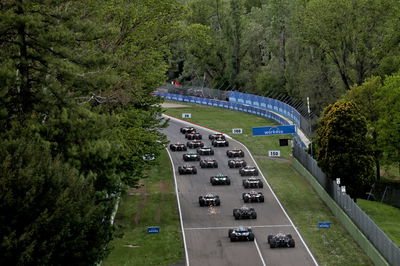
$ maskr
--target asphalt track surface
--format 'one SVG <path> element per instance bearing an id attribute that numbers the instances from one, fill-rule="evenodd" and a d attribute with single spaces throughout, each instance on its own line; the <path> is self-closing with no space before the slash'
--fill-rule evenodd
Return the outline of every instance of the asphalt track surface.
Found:
<path id="1" fill-rule="evenodd" d="M 274 194 L 261 175 L 258 177 L 263 180 L 264 188 L 254 190 L 261 191 L 266 199 L 264 203 L 244 203 L 242 199 L 242 193 L 252 189 L 244 189 L 238 168 L 228 168 L 228 158 L 225 152 L 229 149 L 242 149 L 245 153 L 245 159 L 248 165 L 256 165 L 252 157 L 244 146 L 232 139 L 228 138 L 229 147 L 219 147 L 213 148 L 215 153 L 213 156 L 202 156 L 202 158 L 212 158 L 218 160 L 219 168 L 200 168 L 199 162 L 184 162 L 182 157 L 185 152 L 168 150 L 174 166 L 174 171 L 178 195 L 178 202 L 180 210 L 187 264 L 192 266 L 203 265 L 244 265 L 248 266 L 259 265 L 280 265 L 284 266 L 297 265 L 318 265 L 290 220 L 279 203 Z M 267 243 L 267 235 L 281 232 L 292 235 L 296 244 L 295 248 L 279 248 L 271 249 Z M 255 235 L 255 242 L 230 242 L 228 235 L 228 230 L 240 226 L 251 226 Z M 180 127 L 192 125 L 187 122 L 171 119 L 167 128 L 163 130 L 172 144 L 178 142 L 187 143 L 184 134 L 180 134 Z M 232 213 L 233 209 L 243 206 L 254 207 L 257 213 L 257 219 L 235 220 Z M 198 197 L 212 191 L 221 198 L 221 206 L 213 207 L 199 207 Z M 212 186 L 209 181 L 210 176 L 214 175 L 222 173 L 231 177 L 231 185 Z M 178 166 L 185 164 L 195 165 L 198 171 L 196 175 L 179 175 Z M 205 146 L 212 146 L 208 136 L 211 132 L 205 128 L 194 126 L 202 135 Z M 188 149 L 188 152 L 196 152 L 196 149 Z M 269 174 L 263 173 L 266 178 Z"/>

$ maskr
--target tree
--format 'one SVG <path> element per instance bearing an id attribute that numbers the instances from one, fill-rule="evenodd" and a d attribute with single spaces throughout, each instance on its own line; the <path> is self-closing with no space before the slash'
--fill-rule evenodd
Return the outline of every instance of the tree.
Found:
<path id="1" fill-rule="evenodd" d="M 365 78 L 372 76 L 378 69 L 380 64 L 391 52 L 396 50 L 397 45 L 392 39 L 399 39 L 397 34 L 392 35 L 392 30 L 397 24 L 399 13 L 399 2 L 392 0 L 368 0 L 352 1 L 342 0 L 338 1 L 320 0 L 312 0 L 307 3 L 303 15 L 299 21 L 299 31 L 304 41 L 313 47 L 322 51 L 335 66 L 345 88 L 349 90 L 353 84 L 361 85 Z"/>
<path id="2" fill-rule="evenodd" d="M 373 160 L 371 155 L 369 142 L 366 137 L 367 131 L 367 127 L 365 119 L 361 114 L 359 108 L 352 102 L 343 102 L 339 101 L 326 107 L 318 125 L 316 140 L 317 147 L 316 156 L 319 165 L 328 178 L 332 179 L 341 178 L 341 185 L 346 186 L 347 193 L 353 198 L 362 197 L 371 180 L 373 173 Z"/>
<path id="3" fill-rule="evenodd" d="M 19 127 L 18 133 L 24 136 L 13 139 L 1 139 L 0 152 L 1 169 L 0 174 L 0 210 L 2 214 L 0 220 L 0 264 L 5 265 L 92 265 L 100 261 L 107 253 L 106 245 L 111 239 L 114 229 L 110 222 L 111 211 L 114 201 L 99 201 L 92 184 L 92 179 L 87 176 L 80 175 L 78 170 L 63 162 L 60 157 L 52 157 L 49 146 L 33 136 L 26 136 L 27 130 Z"/>
<path id="4" fill-rule="evenodd" d="M 6 265 L 55 265 L 66 264 L 89 265 L 97 263 L 106 255 L 108 242 L 113 238 L 113 227 L 110 223 L 110 217 L 117 197 L 129 185 L 134 185 L 151 162 L 143 160 L 144 155 L 153 154 L 157 156 L 166 140 L 159 131 L 162 126 L 160 99 L 150 95 L 154 88 L 163 82 L 169 55 L 169 45 L 179 31 L 178 23 L 181 6 L 176 0 L 147 1 L 64 1 L 12 0 L 1 2 L 0 23 L 0 121 L 0 185 L 0 211 L 8 214 L 0 220 L 0 263 Z"/>
<path id="5" fill-rule="evenodd" d="M 388 164 L 396 164 L 400 167 L 400 96 L 400 75 L 385 77 L 383 88 L 376 94 L 378 97 L 378 109 L 380 114 L 377 126 L 379 132 L 378 141 L 382 148 L 385 162 Z"/>
<path id="6" fill-rule="evenodd" d="M 381 77 L 373 77 L 368 79 L 361 85 L 356 85 L 352 87 L 350 91 L 347 91 L 343 98 L 347 101 L 351 101 L 355 103 L 359 108 L 361 113 L 365 116 L 367 124 L 368 134 L 372 141 L 372 150 L 374 158 L 376 169 L 376 179 L 379 180 L 380 178 L 380 161 L 382 157 L 382 148 L 378 142 L 379 133 L 378 130 L 378 121 L 381 115 L 378 106 L 379 97 L 377 95 L 380 91 L 382 87 L 383 83 Z"/>

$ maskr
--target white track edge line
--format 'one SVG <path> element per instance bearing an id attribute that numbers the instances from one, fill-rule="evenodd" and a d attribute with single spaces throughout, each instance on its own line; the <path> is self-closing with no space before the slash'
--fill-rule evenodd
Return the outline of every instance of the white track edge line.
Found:
<path id="1" fill-rule="evenodd" d="M 280 207 L 290 222 L 293 226 L 294 229 L 299 236 L 307 251 L 311 257 L 313 261 L 317 266 L 319 265 L 315 258 L 309 249 L 307 245 L 291 219 L 284 208 L 283 207 L 283 206 L 272 189 L 267 180 L 263 174 L 260 167 L 258 165 L 256 161 L 246 146 L 242 143 L 241 142 L 234 139 L 233 140 L 244 146 L 247 151 L 257 167 L 260 171 L 259 171 L 262 177 L 265 181 L 267 185 L 272 193 L 274 197 L 277 201 Z"/>
<path id="2" fill-rule="evenodd" d="M 175 120 L 179 122 L 189 124 L 195 126 L 200 127 L 204 130 L 214 133 L 221 133 L 230 139 L 232 139 L 232 137 L 231 137 L 225 133 L 215 130 L 199 125 L 195 123 L 190 122 L 185 120 L 180 119 L 176 117 L 164 114 L 161 115 L 169 119 Z"/>
<path id="3" fill-rule="evenodd" d="M 168 148 L 166 148 L 172 167 L 175 185 L 175 189 L 178 206 L 178 208 L 180 219 L 181 229 L 183 237 L 183 241 L 185 252 L 186 266 L 188 266 L 190 265 L 189 260 L 188 249 L 187 251 L 186 237 L 183 222 L 182 213 L 180 205 L 180 202 L 178 188 L 178 184 L 176 179 L 175 168 L 173 160 L 169 151 Z"/>
<path id="4" fill-rule="evenodd" d="M 266 266 L 266 264 L 263 257 L 257 242 L 257 240 L 258 239 L 254 238 L 254 242 L 258 253 L 261 259 L 263 266 Z"/>

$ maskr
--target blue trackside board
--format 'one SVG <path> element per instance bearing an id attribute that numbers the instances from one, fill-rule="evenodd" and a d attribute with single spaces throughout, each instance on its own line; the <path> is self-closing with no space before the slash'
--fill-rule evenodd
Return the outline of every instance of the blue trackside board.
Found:
<path id="1" fill-rule="evenodd" d="M 253 136 L 275 135 L 282 134 L 291 134 L 296 133 L 295 130 L 295 125 L 288 125 L 286 126 L 278 126 L 264 127 L 260 127 L 252 128 L 252 132 Z"/>

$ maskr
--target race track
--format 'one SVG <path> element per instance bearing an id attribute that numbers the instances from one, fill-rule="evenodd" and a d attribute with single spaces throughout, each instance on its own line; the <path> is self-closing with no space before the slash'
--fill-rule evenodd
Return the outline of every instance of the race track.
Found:
<path id="1" fill-rule="evenodd" d="M 242 193 L 251 189 L 244 189 L 242 185 L 242 178 L 239 174 L 239 170 L 229 168 L 227 164 L 228 160 L 226 149 L 242 149 L 245 153 L 245 159 L 248 165 L 255 165 L 255 162 L 244 146 L 230 138 L 228 147 L 214 147 L 215 155 L 211 156 L 202 156 L 202 158 L 212 158 L 218 160 L 219 168 L 201 169 L 198 162 L 183 162 L 182 155 L 187 152 L 177 151 L 168 151 L 173 162 L 178 194 L 187 255 L 187 265 L 195 266 L 200 265 L 213 265 L 217 266 L 228 265 L 280 265 L 284 266 L 297 265 L 318 265 L 305 245 L 269 187 L 263 179 L 264 188 L 254 190 L 263 192 L 265 199 L 265 203 L 245 203 L 249 207 L 254 207 L 257 213 L 257 219 L 235 220 L 232 214 L 232 209 L 243 207 Z M 271 249 L 267 243 L 267 234 L 275 234 L 279 232 L 292 235 L 296 242 L 295 248 L 279 248 Z M 240 226 L 251 226 L 256 238 L 254 242 L 230 242 L 228 235 L 228 229 Z M 172 144 L 178 142 L 187 143 L 184 134 L 179 133 L 181 127 L 191 125 L 186 122 L 175 119 L 170 119 L 169 127 L 163 130 Z M 213 207 L 199 207 L 198 197 L 209 192 L 216 193 L 221 199 L 221 206 Z M 209 181 L 210 176 L 218 174 L 222 173 L 231 177 L 231 186 L 212 186 Z M 185 164 L 195 165 L 198 171 L 197 175 L 179 175 L 177 166 Z M 208 138 L 210 131 L 198 126 L 194 126 L 203 136 L 203 142 L 210 148 L 211 142 Z M 188 149 L 188 151 L 196 152 L 196 149 Z M 265 177 L 268 178 L 268 173 L 264 173 Z"/>

